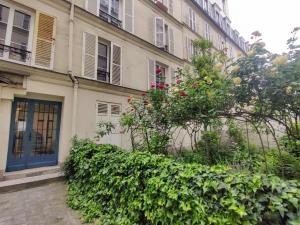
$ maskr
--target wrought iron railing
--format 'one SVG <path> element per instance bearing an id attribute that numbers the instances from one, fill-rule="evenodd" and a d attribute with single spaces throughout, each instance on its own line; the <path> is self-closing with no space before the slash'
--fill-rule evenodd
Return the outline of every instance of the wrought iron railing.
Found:
<path id="1" fill-rule="evenodd" d="M 9 54 L 9 59 L 11 59 L 23 62 L 28 62 L 31 58 L 31 52 L 26 50 L 26 49 L 19 48 L 6 45 L 2 44 L 0 44 L 0 57 L 3 57 L 7 51 Z"/>
<path id="2" fill-rule="evenodd" d="M 110 81 L 110 73 L 106 71 L 104 71 L 101 69 L 97 69 L 97 80 L 109 83 Z"/>
<path id="3" fill-rule="evenodd" d="M 99 12 L 99 17 L 103 20 L 108 22 L 115 26 L 120 27 L 122 27 L 122 21 L 115 17 L 111 15 L 100 9 Z"/>

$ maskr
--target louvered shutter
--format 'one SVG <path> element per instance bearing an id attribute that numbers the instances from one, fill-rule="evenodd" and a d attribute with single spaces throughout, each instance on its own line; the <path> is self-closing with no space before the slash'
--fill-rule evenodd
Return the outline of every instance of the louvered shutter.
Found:
<path id="1" fill-rule="evenodd" d="M 125 0 L 125 30 L 131 33 L 135 32 L 134 31 L 134 0 Z"/>
<path id="2" fill-rule="evenodd" d="M 121 85 L 121 68 L 122 70 L 121 63 L 121 57 L 122 59 L 121 52 L 121 47 L 118 46 L 112 43 L 111 47 L 112 51 L 111 69 L 111 83 L 115 85 Z"/>
<path id="3" fill-rule="evenodd" d="M 98 15 L 99 13 L 100 1 L 98 0 L 86 0 L 86 2 L 85 6 L 86 10 L 93 14 Z"/>
<path id="4" fill-rule="evenodd" d="M 158 47 L 163 48 L 164 46 L 164 22 L 162 18 L 158 17 L 156 17 L 155 20 L 155 45 Z"/>
<path id="5" fill-rule="evenodd" d="M 44 67 L 48 68 L 52 68 L 53 66 L 54 44 L 55 38 L 54 40 L 55 34 L 55 18 L 42 13 L 38 13 L 37 16 L 37 28 L 35 58 L 35 65 Z"/>
<path id="6" fill-rule="evenodd" d="M 174 32 L 172 28 L 169 28 L 169 37 L 170 41 L 169 39 L 170 47 L 169 45 L 170 53 L 174 54 L 175 49 L 174 36 Z"/>
<path id="7" fill-rule="evenodd" d="M 169 14 L 173 15 L 173 0 L 169 0 Z"/>
<path id="8" fill-rule="evenodd" d="M 88 33 L 83 33 L 83 65 L 82 76 L 92 79 L 96 79 L 96 63 L 97 47 L 96 49 L 97 38 L 95 35 Z"/>
<path id="9" fill-rule="evenodd" d="M 156 80 L 155 67 L 155 61 L 151 59 L 149 59 L 148 64 L 148 89 L 152 88 L 151 87 L 152 82 L 154 84 L 156 84 Z"/>

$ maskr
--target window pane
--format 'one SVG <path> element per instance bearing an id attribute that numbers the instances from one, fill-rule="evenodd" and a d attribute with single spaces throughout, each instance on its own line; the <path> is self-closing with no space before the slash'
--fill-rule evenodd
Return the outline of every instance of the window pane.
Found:
<path id="1" fill-rule="evenodd" d="M 98 43 L 98 69 L 102 69 L 100 70 L 105 71 L 107 72 L 108 56 L 108 49 L 107 45 L 100 43 Z"/>
<path id="2" fill-rule="evenodd" d="M 100 56 L 98 58 L 98 69 L 100 69 L 107 72 L 107 58 L 104 58 Z"/>
<path id="3" fill-rule="evenodd" d="M 14 21 L 13 25 L 16 27 L 22 28 L 26 30 L 29 30 L 30 18 L 30 16 L 20 12 L 16 11 L 15 12 L 14 17 Z"/>
<path id="4" fill-rule="evenodd" d="M 120 17 L 119 16 L 119 0 L 112 0 L 112 2 L 111 15 L 116 18 Z"/>
<path id="5" fill-rule="evenodd" d="M 2 5 L 0 5 L 0 21 L 4 23 L 7 23 L 9 14 L 9 8 Z"/>
<path id="6" fill-rule="evenodd" d="M 107 57 L 107 45 L 101 44 L 103 43 L 98 43 L 98 55 L 102 56 Z"/>
<path id="7" fill-rule="evenodd" d="M 111 105 L 111 114 L 114 115 L 120 115 L 121 113 L 121 109 L 120 105 Z"/>
<path id="8" fill-rule="evenodd" d="M 100 9 L 105 12 L 108 13 L 109 13 L 108 10 L 109 6 L 109 2 L 108 1 L 110 0 L 100 0 Z"/>

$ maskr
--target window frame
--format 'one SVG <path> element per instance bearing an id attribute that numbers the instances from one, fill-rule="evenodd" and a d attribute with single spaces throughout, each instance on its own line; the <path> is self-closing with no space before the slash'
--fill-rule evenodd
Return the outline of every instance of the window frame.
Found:
<path id="1" fill-rule="evenodd" d="M 28 33 L 28 41 L 26 51 L 30 52 L 31 56 L 24 62 L 17 60 L 9 58 L 9 52 L 3 52 L 3 56 L 0 56 L 0 59 L 3 60 L 25 65 L 32 65 L 33 61 L 32 62 L 33 55 L 32 57 L 33 51 L 33 42 L 35 26 L 35 21 L 36 17 L 35 13 L 32 12 L 28 10 L 22 8 L 11 3 L 4 2 L 3 0 L 0 0 L 0 4 L 4 6 L 5 7 L 9 8 L 8 20 L 7 23 L 4 45 L 12 47 L 11 46 L 12 40 L 12 35 L 14 24 L 13 26 L 15 13 L 17 11 L 21 13 L 23 13 L 30 16 L 29 28 Z"/>

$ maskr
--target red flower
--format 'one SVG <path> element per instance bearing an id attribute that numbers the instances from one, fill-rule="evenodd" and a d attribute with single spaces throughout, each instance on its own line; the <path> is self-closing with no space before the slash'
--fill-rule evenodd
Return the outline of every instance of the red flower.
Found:
<path id="1" fill-rule="evenodd" d="M 152 81 L 150 86 L 151 88 L 155 88 L 156 86 Z"/>
<path id="2" fill-rule="evenodd" d="M 169 83 L 168 85 L 166 82 L 165 87 L 169 87 Z"/>
<path id="3" fill-rule="evenodd" d="M 176 82 L 178 85 L 181 84 L 182 81 L 181 80 L 177 80 Z"/>
<path id="4" fill-rule="evenodd" d="M 186 97 L 186 95 L 185 91 L 182 91 L 181 90 L 180 95 L 184 97 L 185 95 Z"/>
<path id="5" fill-rule="evenodd" d="M 133 97 L 129 96 L 127 101 L 129 102 L 127 103 L 131 102 L 132 98 Z"/>
<path id="6" fill-rule="evenodd" d="M 158 67 L 156 69 L 156 74 L 160 74 L 161 73 L 161 69 L 162 68 Z"/>
<path id="7" fill-rule="evenodd" d="M 146 96 L 146 93 L 143 92 L 141 95 L 142 96 Z"/>
<path id="8" fill-rule="evenodd" d="M 159 83 L 158 86 L 159 89 L 163 90 L 164 88 L 164 84 Z"/>

